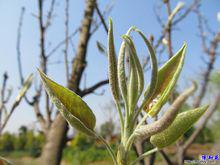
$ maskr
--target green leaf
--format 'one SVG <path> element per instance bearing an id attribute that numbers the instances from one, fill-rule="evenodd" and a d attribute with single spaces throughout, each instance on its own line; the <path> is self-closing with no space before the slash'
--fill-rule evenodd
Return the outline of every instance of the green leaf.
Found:
<path id="1" fill-rule="evenodd" d="M 128 45 L 130 52 L 131 55 L 134 61 L 134 65 L 135 63 L 138 79 L 138 96 L 140 96 L 142 94 L 144 86 L 144 77 L 143 70 L 138 57 L 137 54 L 134 43 L 133 42 L 130 36 L 126 35 L 124 35 L 123 37 L 126 41 L 127 39 L 126 44 Z"/>
<path id="2" fill-rule="evenodd" d="M 125 51 L 126 45 L 125 41 L 123 41 L 120 48 L 119 52 L 118 63 L 118 75 L 119 87 L 124 101 L 127 107 L 127 84 L 126 79 L 125 62 Z M 126 35 L 130 35 L 130 32 L 136 28 L 134 27 L 130 27 L 126 34 Z"/>
<path id="3" fill-rule="evenodd" d="M 93 136 L 94 136 L 94 132 L 93 130 L 95 126 L 96 122 L 96 120 L 95 116 L 92 111 L 89 107 L 81 98 L 81 97 L 76 94 L 72 91 L 58 84 L 47 77 L 44 73 L 39 70 L 38 70 L 42 81 L 47 92 L 50 98 L 59 110 L 60 112 L 70 125 L 82 132 L 88 135 Z"/>
<path id="4" fill-rule="evenodd" d="M 117 63 L 114 44 L 113 30 L 113 26 L 112 21 L 113 20 L 109 19 L 109 23 L 108 38 L 108 53 L 109 69 L 109 82 L 112 93 L 115 100 L 115 101 L 119 101 L 120 97 L 119 92 L 119 87 L 117 73 Z"/>
<path id="5" fill-rule="evenodd" d="M 202 107 L 184 112 L 181 113 L 177 115 L 176 119 L 173 122 L 168 128 L 159 133 L 152 136 L 151 135 L 150 141 L 152 144 L 159 148 L 162 148 L 167 146 L 173 143 L 179 138 L 188 130 L 192 127 L 192 126 L 204 113 L 207 110 L 208 106 L 204 106 Z"/>
<path id="6" fill-rule="evenodd" d="M 157 82 L 156 89 L 152 97 L 148 100 L 147 101 L 144 108 L 148 113 L 151 116 L 155 116 L 160 110 L 164 104 L 165 104 L 173 90 L 178 79 L 183 66 L 186 49 L 186 45 L 184 42 L 184 44 L 180 50 L 167 62 L 159 69 L 158 74 L 158 78 Z"/>
<path id="7" fill-rule="evenodd" d="M 101 42 L 97 41 L 96 42 L 97 47 L 99 51 L 99 52 L 105 55 L 107 55 L 107 51 L 106 48 Z"/>
<path id="8" fill-rule="evenodd" d="M 137 57 L 135 48 L 133 43 L 130 37 L 126 35 L 123 35 L 122 37 L 124 40 L 126 44 L 127 49 L 128 47 L 129 59 L 130 64 L 129 71 L 129 75 L 128 92 L 128 98 L 129 112 L 132 112 L 134 109 L 138 100 L 138 98 L 140 95 L 142 91 L 139 90 L 143 90 L 143 71 L 142 74 L 141 76 L 140 74 L 139 70 L 138 72 L 138 66 L 137 62 L 139 62 L 139 60 L 137 61 L 136 62 L 135 55 L 137 59 Z M 142 80 L 141 82 L 141 77 L 142 76 Z M 142 84 L 142 88 L 141 86 Z"/>
<path id="9" fill-rule="evenodd" d="M 144 102 L 148 102 L 146 101 L 151 98 L 153 96 L 156 89 L 157 82 L 158 76 L 157 77 L 158 71 L 157 60 L 156 55 L 154 49 L 151 45 L 150 43 L 143 33 L 138 29 L 136 29 L 136 33 L 137 31 L 141 37 L 144 41 L 148 49 L 151 61 L 151 65 L 152 69 L 151 74 L 151 79 L 149 87 L 147 89 L 144 94 L 145 98 L 144 97 Z"/>

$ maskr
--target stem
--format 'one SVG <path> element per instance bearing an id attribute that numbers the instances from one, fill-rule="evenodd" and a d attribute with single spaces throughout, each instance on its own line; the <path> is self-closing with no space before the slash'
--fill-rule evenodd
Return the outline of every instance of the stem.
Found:
<path id="1" fill-rule="evenodd" d="M 158 151 L 158 148 L 155 148 L 151 150 L 146 152 L 140 156 L 129 165 L 134 165 L 139 161 L 151 154 Z"/>
<path id="2" fill-rule="evenodd" d="M 134 138 L 135 140 L 136 135 L 134 133 L 128 138 L 125 148 L 126 150 L 130 150 L 130 146 L 132 145 Z"/>
<path id="3" fill-rule="evenodd" d="M 120 122 L 121 128 L 121 135 L 123 138 L 124 132 L 124 122 L 122 113 L 121 108 L 117 100 L 116 102 L 116 107 L 118 111 L 119 115 Z"/>
<path id="4" fill-rule="evenodd" d="M 97 138 L 101 140 L 102 142 L 106 147 L 109 153 L 110 154 L 115 165 L 117 165 L 117 162 L 114 152 L 110 146 L 105 140 L 102 136 L 98 135 L 97 134 Z"/>
<path id="5" fill-rule="evenodd" d="M 144 123 L 147 118 L 148 116 L 149 118 L 149 114 L 147 112 L 138 124 L 136 128 L 137 129 Z"/>

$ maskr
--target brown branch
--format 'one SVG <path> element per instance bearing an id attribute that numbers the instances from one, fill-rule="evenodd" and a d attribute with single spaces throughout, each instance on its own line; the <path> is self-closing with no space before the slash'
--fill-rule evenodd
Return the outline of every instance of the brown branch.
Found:
<path id="1" fill-rule="evenodd" d="M 92 18 L 91 16 L 93 15 L 96 2 L 95 0 L 91 0 L 91 1 L 92 2 L 88 1 L 88 5 L 89 5 L 84 14 L 84 18 L 82 22 L 82 25 L 80 29 L 79 41 L 77 49 L 77 52 L 72 64 L 72 72 L 71 77 L 69 81 L 68 86 L 69 88 L 75 91 L 77 91 L 81 80 L 82 75 L 86 65 L 86 59 L 87 47 L 89 40 L 90 36 L 91 36 L 90 32 L 92 20 Z"/>
<path id="2" fill-rule="evenodd" d="M 6 102 L 5 103 L 5 98 L 6 84 L 7 86 L 8 75 L 6 71 L 3 75 L 3 81 L 1 91 L 1 104 L 5 104 Z"/>
<path id="3" fill-rule="evenodd" d="M 47 58 L 45 50 L 45 33 L 46 27 L 44 26 L 43 19 L 43 0 L 38 0 L 38 11 L 39 17 L 38 17 L 40 36 L 40 66 L 41 70 L 45 73 L 47 73 Z M 49 97 L 46 93 L 45 95 L 46 99 L 45 100 L 45 105 L 47 120 L 46 119 L 48 128 L 49 127 L 51 123 L 51 117 L 49 105 Z M 40 84 L 40 87 L 38 92 L 41 92 L 42 88 L 42 84 Z M 35 94 L 39 96 L 41 95 L 37 94 Z"/>
<path id="4" fill-rule="evenodd" d="M 176 14 L 181 10 L 182 6 L 181 4 L 178 4 L 169 15 L 166 23 L 164 27 L 163 28 L 161 36 L 159 38 L 156 43 L 154 47 L 155 49 L 155 50 L 159 47 L 162 42 L 163 39 L 166 35 L 169 29 L 170 25 L 172 22 Z"/>
<path id="5" fill-rule="evenodd" d="M 173 163 L 169 158 L 166 153 L 162 150 L 159 150 L 159 152 L 165 161 L 166 161 L 167 165 L 173 165 Z"/>
<path id="6" fill-rule="evenodd" d="M 202 43 L 202 47 L 205 53 L 208 53 L 208 49 L 206 43 L 207 38 L 206 37 L 203 24 L 203 18 L 199 10 L 199 7 L 198 7 L 194 10 L 197 16 L 198 22 L 198 27 Z"/>
<path id="7" fill-rule="evenodd" d="M 19 92 L 19 93 L 12 105 L 9 111 L 9 114 L 7 115 L 0 128 L 0 135 L 7 124 L 11 116 L 16 108 L 17 108 L 20 103 L 22 99 L 23 98 L 30 87 L 32 83 L 32 79 L 33 77 L 31 74 L 26 81 L 25 81 L 23 86 Z"/>
<path id="8" fill-rule="evenodd" d="M 33 106 L 35 114 L 40 125 L 44 133 L 45 135 L 47 130 L 46 123 L 46 122 L 41 112 L 40 113 L 39 102 L 39 97 L 41 96 L 36 95 L 34 98 L 34 106 L 33 104 L 34 108 Z"/>
<path id="9" fill-rule="evenodd" d="M 102 14 L 101 13 L 97 3 L 96 2 L 95 8 L 99 17 L 104 28 L 106 33 L 108 34 L 108 27 L 106 23 Z"/>
<path id="10" fill-rule="evenodd" d="M 39 23 L 40 39 L 40 66 L 41 70 L 45 73 L 47 73 L 47 68 L 46 70 L 47 62 L 47 57 L 45 53 L 45 27 L 43 23 L 43 0 L 38 0 L 38 11 L 39 17 L 38 21 Z"/>
<path id="11" fill-rule="evenodd" d="M 209 82 L 209 78 L 212 70 L 213 70 L 214 64 L 216 60 L 216 51 L 218 47 L 218 45 L 220 41 L 220 33 L 219 31 L 211 42 L 211 45 L 209 49 L 208 48 L 209 55 L 208 53 L 209 59 L 209 60 L 206 71 L 204 73 L 203 79 L 202 81 L 201 88 L 198 95 L 194 101 L 193 106 L 194 107 L 198 107 L 200 104 L 205 95 L 207 87 Z"/>
<path id="12" fill-rule="evenodd" d="M 175 25 L 179 23 L 180 22 L 190 14 L 196 7 L 200 4 L 201 0 L 194 0 L 185 11 L 183 14 L 182 14 L 177 18 L 173 21 L 173 25 Z"/>
<path id="13" fill-rule="evenodd" d="M 21 41 L 21 33 L 23 21 L 23 17 L 25 12 L 25 8 L 23 7 L 22 7 L 20 16 L 19 21 L 19 23 L 17 33 L 17 43 L 16 47 L 17 53 L 18 69 L 21 83 L 22 85 L 24 80 L 22 68 L 21 57 L 20 43 Z"/>
<path id="14" fill-rule="evenodd" d="M 173 55 L 172 44 L 172 37 L 171 39 L 172 35 L 172 18 L 171 21 L 168 22 L 167 27 L 168 42 L 168 49 L 169 57 L 170 59 Z M 170 0 L 167 0 L 166 3 L 167 12 L 168 14 L 168 19 L 171 15 L 171 13 Z"/>
<path id="15" fill-rule="evenodd" d="M 68 40 L 69 32 L 69 26 L 68 28 L 69 24 L 69 0 L 64 1 L 66 2 L 65 15 L 65 38 L 66 36 L 65 42 L 64 57 L 65 64 L 66 76 L 66 80 L 68 83 L 69 79 L 69 74 L 68 59 L 68 55 L 69 39 Z"/>
<path id="16" fill-rule="evenodd" d="M 99 9 L 100 8 L 96 8 L 98 7 L 97 4 L 97 2 L 95 8 L 97 11 L 97 13 L 100 19 L 100 22 L 96 23 L 94 28 L 95 29 L 91 30 L 90 34 L 92 35 L 93 34 L 98 30 L 102 23 L 105 29 L 106 34 L 108 31 L 108 27 L 106 30 L 107 24 L 105 22 L 105 15 L 106 15 L 111 12 L 112 8 L 112 6 L 109 7 L 107 11 L 106 9 L 102 14 Z M 99 10 L 99 14 L 98 12 Z"/>
<path id="17" fill-rule="evenodd" d="M 47 19 L 45 25 L 45 29 L 47 29 L 51 24 L 51 22 L 53 14 L 55 4 L 55 0 L 51 0 L 50 8 L 47 15 Z"/>
<path id="18" fill-rule="evenodd" d="M 60 42 L 55 46 L 53 47 L 55 48 L 51 49 L 51 51 L 47 53 L 47 56 L 48 58 L 56 52 L 60 47 L 66 43 L 66 38 Z M 68 40 L 71 40 L 80 30 L 80 28 L 77 28 L 73 33 L 68 36 Z"/>
<path id="19" fill-rule="evenodd" d="M 100 87 L 109 83 L 109 80 L 107 79 L 102 81 L 101 81 L 90 87 L 81 91 L 80 94 L 81 98 L 82 97 L 88 94 L 92 93 L 97 89 Z"/>
<path id="20" fill-rule="evenodd" d="M 6 71 L 3 75 L 3 81 L 1 90 L 1 94 L 0 107 L 0 129 L 2 126 L 2 113 L 5 108 L 6 108 L 5 105 L 7 102 L 6 101 L 8 100 L 5 100 L 5 94 L 7 81 L 8 77 L 7 73 Z"/>

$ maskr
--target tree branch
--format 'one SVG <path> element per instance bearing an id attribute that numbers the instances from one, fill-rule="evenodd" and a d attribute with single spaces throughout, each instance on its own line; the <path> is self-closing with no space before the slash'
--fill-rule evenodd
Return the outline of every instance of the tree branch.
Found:
<path id="1" fill-rule="evenodd" d="M 80 96 L 82 97 L 88 94 L 92 93 L 97 89 L 100 87 L 109 83 L 109 80 L 107 79 L 105 80 L 103 80 L 86 89 L 85 89 L 80 92 Z"/>
<path id="2" fill-rule="evenodd" d="M 96 2 L 95 8 L 99 17 L 104 28 L 106 33 L 108 34 L 108 27 L 105 21 L 103 16 L 100 11 L 97 3 Z"/>

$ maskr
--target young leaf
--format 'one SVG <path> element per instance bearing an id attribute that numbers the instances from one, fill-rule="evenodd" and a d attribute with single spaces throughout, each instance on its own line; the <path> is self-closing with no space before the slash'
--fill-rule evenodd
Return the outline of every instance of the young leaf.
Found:
<path id="1" fill-rule="evenodd" d="M 142 67 L 138 58 L 136 50 L 133 42 L 130 36 L 126 35 L 124 35 L 123 38 L 124 38 L 127 45 L 128 45 L 129 51 L 132 53 L 130 53 L 134 61 L 134 63 L 136 67 L 138 79 L 138 96 L 140 96 L 142 94 L 144 86 L 144 76 Z"/>
<path id="2" fill-rule="evenodd" d="M 97 41 L 96 42 L 97 47 L 99 51 L 99 52 L 105 55 L 107 55 L 107 51 L 106 48 L 101 42 Z"/>
<path id="3" fill-rule="evenodd" d="M 194 123 L 203 115 L 206 110 L 207 110 L 208 106 L 204 106 L 202 107 L 184 112 L 181 113 L 177 115 L 176 119 L 173 122 L 168 128 L 159 133 L 152 136 L 151 135 L 150 141 L 152 144 L 159 148 L 162 148 L 167 146 L 173 143 L 180 137 L 190 128 L 191 128 Z"/>
<path id="4" fill-rule="evenodd" d="M 151 79 L 149 87 L 147 89 L 144 94 L 145 97 L 143 101 L 146 102 L 147 102 L 147 100 L 153 96 L 156 88 L 157 82 L 158 75 L 157 77 L 158 72 L 157 61 L 155 52 L 153 48 L 148 40 L 145 36 L 139 29 L 135 29 L 139 34 L 144 41 L 148 49 L 151 61 L 151 65 L 152 69 L 151 74 Z"/>
<path id="5" fill-rule="evenodd" d="M 132 49 L 131 46 L 131 41 L 127 35 L 123 35 L 122 37 L 124 40 L 128 49 L 129 57 L 130 66 L 129 69 L 129 75 L 128 92 L 128 98 L 129 112 L 132 112 L 134 109 L 138 100 L 140 84 L 139 83 L 140 80 L 138 71 L 136 62 L 134 57 L 136 52 L 135 51 L 137 50 Z"/>
<path id="6" fill-rule="evenodd" d="M 115 100 L 116 101 L 120 100 L 119 99 L 119 89 L 117 73 L 117 63 L 115 51 L 114 45 L 113 28 L 112 20 L 110 19 L 109 18 L 109 23 L 108 40 L 108 53 L 109 69 L 109 82 L 112 93 Z"/>
<path id="7" fill-rule="evenodd" d="M 119 86 L 122 96 L 122 97 L 126 104 L 127 104 L 127 84 L 126 80 L 125 65 L 125 51 L 126 45 L 124 41 L 123 41 L 120 48 L 119 52 L 118 63 L 118 76 Z"/>
<path id="8" fill-rule="evenodd" d="M 183 66 L 186 48 L 186 44 L 184 44 L 180 50 L 176 53 L 176 55 L 172 57 L 169 61 L 164 64 L 160 70 L 159 68 L 158 74 L 158 78 L 157 82 L 156 89 L 153 95 L 147 102 L 145 105 L 144 109 L 147 111 L 150 116 L 154 116 L 160 111 L 161 107 L 165 104 L 173 90 L 177 81 Z M 155 102 L 153 106 L 152 104 L 154 99 L 156 99 L 156 104 Z"/>
<path id="9" fill-rule="evenodd" d="M 126 45 L 125 41 L 123 41 L 120 48 L 119 52 L 118 63 L 118 75 L 119 87 L 124 101 L 127 106 L 127 84 L 126 80 L 125 63 L 125 53 Z M 134 27 L 130 27 L 126 34 L 126 35 L 130 35 L 130 32 L 136 28 Z"/>
<path id="10" fill-rule="evenodd" d="M 94 136 L 94 132 L 93 130 L 95 126 L 96 122 L 96 120 L 95 116 L 89 107 L 78 95 L 66 88 L 56 83 L 47 77 L 44 73 L 39 70 L 38 70 L 42 81 L 47 92 L 49 96 L 52 101 L 57 107 L 63 116 L 68 122 L 69 124 L 85 134 L 92 136 Z"/>

